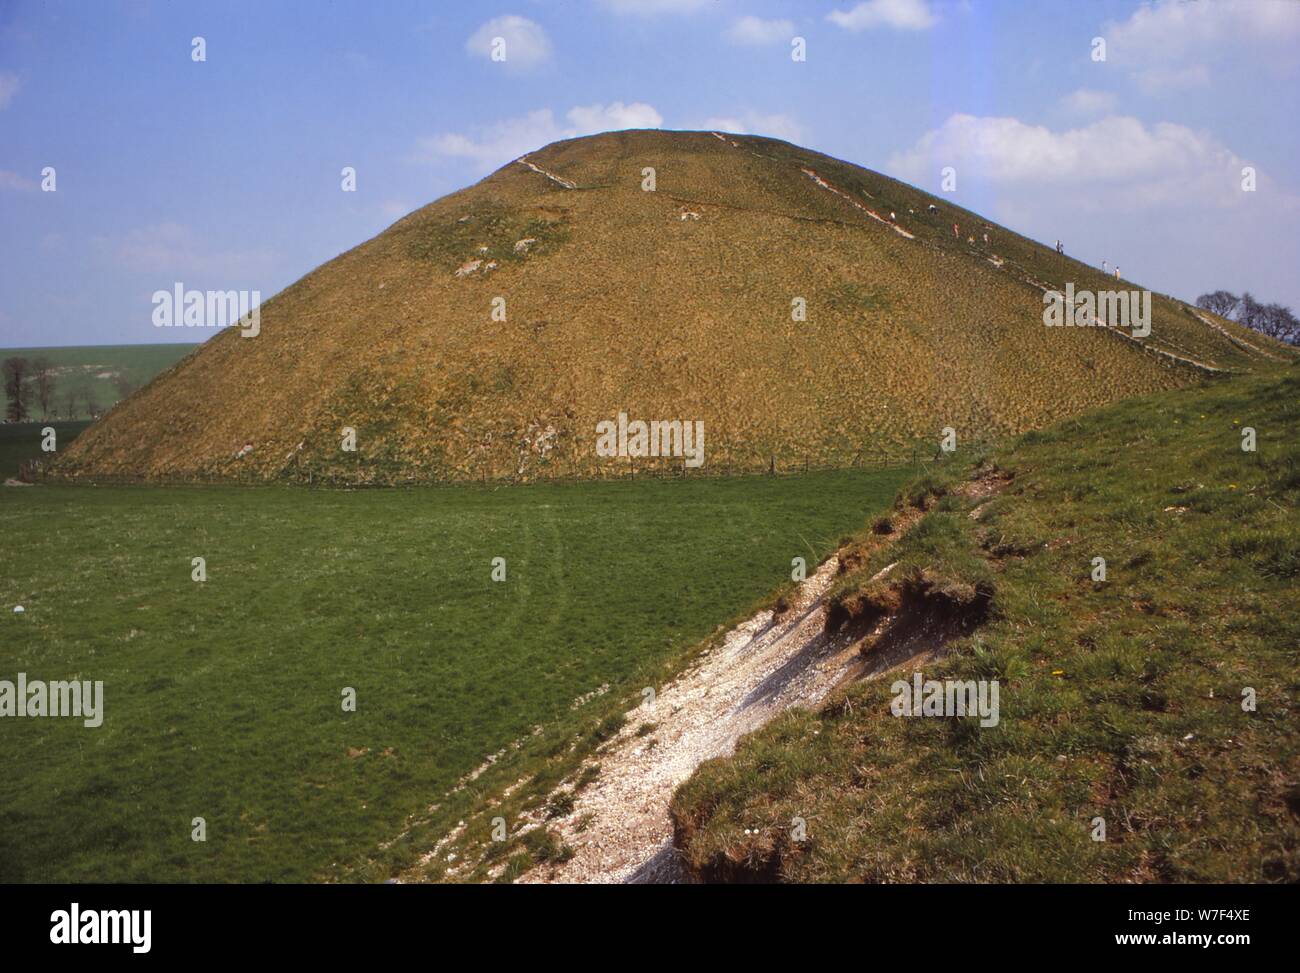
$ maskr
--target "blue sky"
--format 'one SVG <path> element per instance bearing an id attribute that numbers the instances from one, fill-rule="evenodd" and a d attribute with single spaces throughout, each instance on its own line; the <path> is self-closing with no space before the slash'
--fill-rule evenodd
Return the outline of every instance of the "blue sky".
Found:
<path id="1" fill-rule="evenodd" d="M 553 139 L 620 127 L 723 128 L 785 138 L 938 191 L 942 166 L 957 168 L 956 202 L 1095 263 L 1120 263 L 1126 278 L 1187 299 L 1220 286 L 1300 307 L 1300 73 L 1300 4 L 1291 0 L 1101 0 L 1083 3 L 1048 0 L 515 0 L 506 3 L 231 0 L 203 3 L 132 0 L 59 3 L 0 0 L 0 347 L 196 340 L 195 331 L 153 328 L 151 294 L 173 286 L 274 292 L 416 208 Z M 342 167 L 357 169 L 357 192 L 340 191 Z M 506 62 L 489 59 L 494 36 L 506 37 Z M 1255 193 L 1240 189 L 1244 165 L 1258 173 Z M 793 36 L 806 38 L 807 60 L 790 59 Z M 42 169 L 56 169 L 57 191 L 41 192 Z M 193 37 L 206 40 L 206 62 L 191 60 Z M 1091 58 L 1096 36 L 1106 39 L 1106 61 Z"/>

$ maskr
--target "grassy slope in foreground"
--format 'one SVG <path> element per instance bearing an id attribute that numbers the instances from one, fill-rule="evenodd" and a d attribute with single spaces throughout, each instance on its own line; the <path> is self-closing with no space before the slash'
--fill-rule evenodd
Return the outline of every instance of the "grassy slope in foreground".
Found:
<path id="1" fill-rule="evenodd" d="M 1015 478 L 974 520 L 969 510 L 982 501 L 946 493 L 921 527 L 862 566 L 841 592 L 847 597 L 896 557 L 954 584 L 991 581 L 995 591 L 992 618 L 924 671 L 926 678 L 999 679 L 1002 724 L 982 730 L 974 720 L 902 719 L 890 715 L 892 680 L 911 677 L 911 666 L 840 691 L 819 713 L 793 712 L 743 741 L 734 758 L 707 763 L 676 793 L 673 810 L 679 845 L 696 872 L 716 878 L 777 877 L 790 881 L 1292 881 L 1300 879 L 1300 725 L 1295 716 L 1300 618 L 1295 599 L 1300 562 L 1300 444 L 1297 440 L 1300 376 L 1278 373 L 1127 402 L 1027 436 L 995 461 Z M 808 821 L 808 842 L 790 843 L 786 828 L 794 815 Z M 1241 451 L 1241 428 L 1257 429 L 1258 452 Z M 1106 583 L 1091 581 L 1092 560 L 1101 555 L 1108 564 Z M 1105 818 L 1107 841 L 1089 839 L 1095 817 Z M 1258 694 L 1255 713 L 1241 708 L 1246 687 Z"/>
<path id="2" fill-rule="evenodd" d="M 789 575 L 791 556 L 821 557 L 871 509 L 884 509 L 902 474 L 845 471 L 804 477 L 352 492 L 292 489 L 35 487 L 0 491 L 0 631 L 0 678 L 104 680 L 105 719 L 97 730 L 70 719 L 3 719 L 0 727 L 0 881 L 154 880 L 248 881 L 383 877 L 405 867 L 463 815 L 477 788 L 446 800 L 447 790 L 485 758 L 523 737 L 529 744 L 479 779 L 479 788 L 498 787 L 505 775 L 541 774 L 536 800 L 545 799 L 545 772 L 569 751 L 568 740 L 608 714 L 725 620 L 744 613 Z M 420 835 L 380 848 L 408 827 L 414 814 L 423 817 Z M 189 840 L 193 816 L 207 818 L 207 842 Z M 192 582 L 190 558 L 207 558 L 207 582 Z M 340 691 L 357 688 L 357 712 L 341 712 Z M 507 581 L 489 580 L 493 557 L 507 558 Z M 576 709 L 571 701 L 604 685 L 611 690 Z"/>

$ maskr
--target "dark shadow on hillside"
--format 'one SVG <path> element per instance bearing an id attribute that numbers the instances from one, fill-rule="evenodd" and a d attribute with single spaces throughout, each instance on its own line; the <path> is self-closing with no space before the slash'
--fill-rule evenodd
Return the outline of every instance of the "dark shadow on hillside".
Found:
<path id="1" fill-rule="evenodd" d="M 778 698 L 797 677 L 822 658 L 831 654 L 833 650 L 844 645 L 844 641 L 828 636 L 824 631 L 818 633 L 800 650 L 774 671 L 747 695 L 737 708 L 742 710 L 757 704 L 771 702 Z M 781 639 L 789 638 L 798 624 Z"/>
<path id="2" fill-rule="evenodd" d="M 656 853 L 627 878 L 625 884 L 695 884 L 684 866 L 676 849 L 670 841 L 666 841 Z"/>

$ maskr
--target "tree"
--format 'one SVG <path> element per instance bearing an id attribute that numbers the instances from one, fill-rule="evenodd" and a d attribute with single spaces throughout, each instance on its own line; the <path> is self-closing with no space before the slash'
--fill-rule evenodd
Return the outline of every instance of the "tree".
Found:
<path id="1" fill-rule="evenodd" d="M 1257 323 L 1253 326 L 1262 333 L 1283 342 L 1294 345 L 1300 344 L 1300 321 L 1288 307 L 1275 303 L 1262 306 L 1257 316 Z"/>
<path id="2" fill-rule="evenodd" d="M 1280 341 L 1292 344 L 1300 343 L 1300 323 L 1290 309 L 1277 303 L 1265 304 L 1260 303 L 1247 292 L 1242 295 L 1235 317 L 1238 322 L 1254 330 Z"/>
<path id="3" fill-rule="evenodd" d="M 64 414 L 65 418 L 69 420 L 75 419 L 77 410 L 77 405 L 79 394 L 75 388 L 68 388 L 63 392 Z"/>
<path id="4" fill-rule="evenodd" d="M 55 399 L 56 386 L 54 365 L 47 359 L 41 356 L 31 362 L 33 389 L 36 401 L 42 410 L 42 418 L 48 418 Z"/>
<path id="5" fill-rule="evenodd" d="M 1202 295 L 1196 299 L 1197 306 L 1224 317 L 1231 317 L 1232 312 L 1239 302 L 1239 298 L 1235 295 L 1223 290 L 1219 290 L 1214 292 Z"/>
<path id="6" fill-rule="evenodd" d="M 10 422 L 21 422 L 27 420 L 30 391 L 26 383 L 31 369 L 29 361 L 22 357 L 12 357 L 5 360 L 0 367 L 0 372 L 3 376 L 3 383 L 6 400 L 6 415 Z"/>
<path id="7" fill-rule="evenodd" d="M 1255 299 L 1249 292 L 1245 292 L 1239 297 L 1227 291 L 1220 290 L 1199 296 L 1196 302 L 1197 306 L 1232 320 L 1244 326 L 1280 341 L 1294 345 L 1300 344 L 1300 322 L 1289 308 L 1277 303 L 1263 304 Z"/>
<path id="8" fill-rule="evenodd" d="M 1263 306 L 1248 292 L 1243 292 L 1239 303 L 1235 311 L 1234 320 L 1241 324 L 1257 331 L 1262 319 Z"/>

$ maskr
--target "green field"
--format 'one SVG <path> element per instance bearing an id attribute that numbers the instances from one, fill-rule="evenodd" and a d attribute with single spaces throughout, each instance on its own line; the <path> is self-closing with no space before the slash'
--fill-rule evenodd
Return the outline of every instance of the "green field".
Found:
<path id="1" fill-rule="evenodd" d="M 389 845 L 418 815 L 425 837 L 442 833 L 482 794 L 475 788 L 444 798 L 459 779 L 514 740 L 528 740 L 480 779 L 482 792 L 527 775 L 542 793 L 575 739 L 656 681 L 722 622 L 739 617 L 788 580 L 791 557 L 820 558 L 887 504 L 905 473 L 848 471 L 792 477 L 596 483 L 499 488 L 459 487 L 351 492 L 287 488 L 42 486 L 1 490 L 0 678 L 103 680 L 106 718 L 94 730 L 73 719 L 10 718 L 0 722 L 0 881 L 282 881 L 327 878 L 370 880 L 391 874 L 428 848 L 410 840 Z M 194 556 L 206 557 L 207 581 L 190 580 Z M 207 842 L 191 841 L 191 820 L 206 818 Z M 342 712 L 343 688 L 357 689 L 357 712 Z M 494 557 L 506 558 L 506 581 L 489 579 Z M 607 684 L 611 690 L 576 708 L 572 701 Z"/>
<path id="2" fill-rule="evenodd" d="M 35 401 L 29 406 L 32 419 L 55 418 L 83 418 L 87 416 L 87 395 L 101 413 L 117 402 L 121 396 L 120 380 L 125 380 L 131 388 L 139 388 L 197 348 L 198 344 L 178 343 L 0 349 L 0 360 L 17 356 L 31 360 L 45 358 L 55 366 L 55 393 L 49 417 L 43 416 Z M 75 394 L 70 408 L 68 397 L 70 392 Z"/>
<path id="3" fill-rule="evenodd" d="M 0 481 L 17 475 L 20 466 L 25 460 L 48 458 L 49 454 L 42 452 L 42 430 L 48 426 L 55 428 L 55 443 L 58 448 L 62 448 L 75 439 L 78 434 L 90 424 L 89 420 L 64 421 L 56 420 L 47 422 L 7 423 L 0 424 Z"/>

